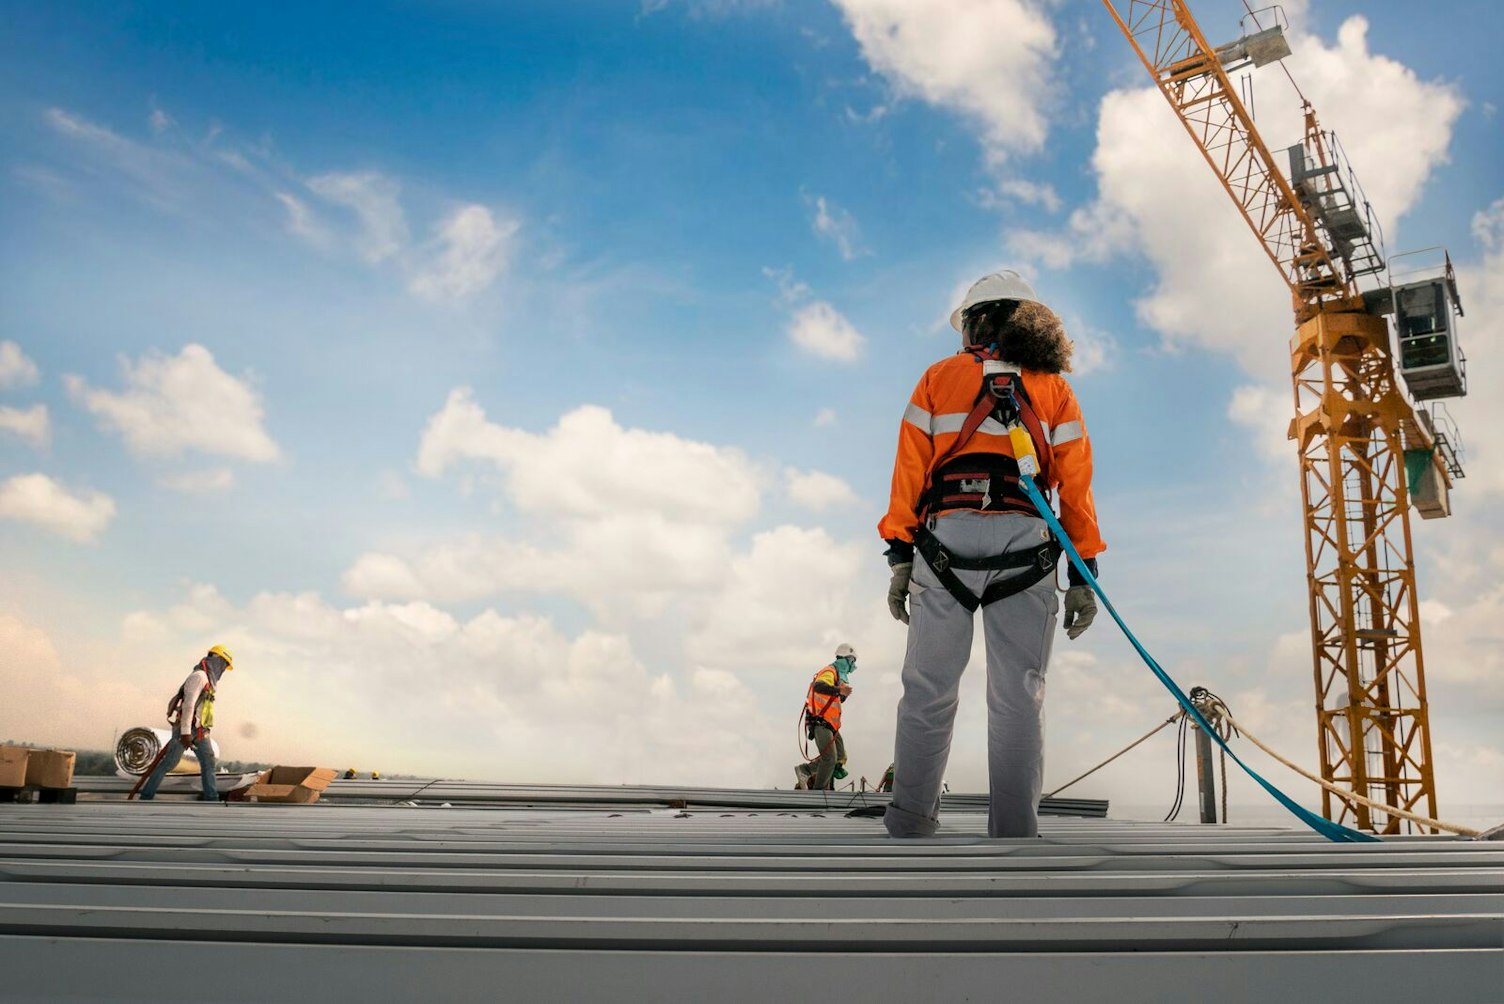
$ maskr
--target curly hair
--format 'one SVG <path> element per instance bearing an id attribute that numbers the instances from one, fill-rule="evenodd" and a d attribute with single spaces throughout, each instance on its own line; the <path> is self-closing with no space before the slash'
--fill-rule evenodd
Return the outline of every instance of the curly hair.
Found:
<path id="1" fill-rule="evenodd" d="M 1023 368 L 1052 373 L 1070 372 L 1073 343 L 1069 340 L 1059 317 L 1045 305 L 1034 301 L 1008 301 L 981 303 L 962 315 L 967 345 L 995 344 L 1002 358 Z"/>

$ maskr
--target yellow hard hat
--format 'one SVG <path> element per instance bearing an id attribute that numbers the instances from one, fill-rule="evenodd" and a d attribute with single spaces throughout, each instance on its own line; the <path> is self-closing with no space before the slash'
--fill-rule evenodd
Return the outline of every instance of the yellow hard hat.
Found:
<path id="1" fill-rule="evenodd" d="M 209 649 L 208 655 L 216 655 L 223 659 L 226 663 L 226 669 L 234 669 L 233 657 L 230 651 L 224 645 L 215 645 Z"/>

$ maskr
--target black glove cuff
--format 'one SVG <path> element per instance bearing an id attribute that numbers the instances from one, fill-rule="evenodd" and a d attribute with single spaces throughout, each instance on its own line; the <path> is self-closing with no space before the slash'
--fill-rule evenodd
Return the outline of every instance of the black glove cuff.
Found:
<path id="1" fill-rule="evenodd" d="M 895 565 L 914 562 L 914 545 L 910 542 L 897 539 L 889 539 L 885 542 L 890 546 L 885 552 L 890 568 Z"/>
<path id="2" fill-rule="evenodd" d="M 1080 586 L 1089 584 L 1081 575 L 1073 561 L 1068 568 L 1068 581 L 1071 586 Z M 1083 558 L 1084 563 L 1090 571 L 1093 577 L 1099 577 L 1097 558 Z"/>

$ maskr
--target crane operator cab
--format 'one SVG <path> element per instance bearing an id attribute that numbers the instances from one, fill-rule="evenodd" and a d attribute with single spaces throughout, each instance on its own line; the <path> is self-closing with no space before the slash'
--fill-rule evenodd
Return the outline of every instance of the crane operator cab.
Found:
<path id="1" fill-rule="evenodd" d="M 1416 401 L 1466 396 L 1466 360 L 1458 341 L 1457 321 L 1463 314 L 1449 257 L 1442 275 L 1403 283 L 1391 283 L 1398 348 L 1399 371 L 1413 397 Z"/>

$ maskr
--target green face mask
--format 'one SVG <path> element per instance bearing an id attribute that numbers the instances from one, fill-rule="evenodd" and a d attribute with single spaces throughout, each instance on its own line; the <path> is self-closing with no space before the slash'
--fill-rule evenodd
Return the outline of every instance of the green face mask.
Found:
<path id="1" fill-rule="evenodd" d="M 855 660 L 848 657 L 837 657 L 834 661 L 834 665 L 837 670 L 840 679 L 844 684 L 855 669 Z"/>

